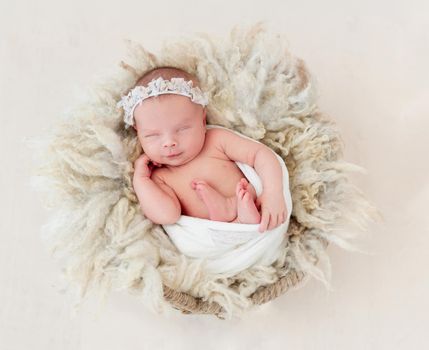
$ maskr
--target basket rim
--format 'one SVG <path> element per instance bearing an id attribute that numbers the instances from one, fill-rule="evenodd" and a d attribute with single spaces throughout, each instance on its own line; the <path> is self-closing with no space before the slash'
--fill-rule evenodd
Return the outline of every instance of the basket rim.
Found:
<path id="1" fill-rule="evenodd" d="M 185 292 L 175 290 L 163 283 L 163 292 L 165 300 L 170 303 L 172 307 L 180 311 L 184 314 L 212 314 L 223 320 L 222 314 L 225 310 L 216 302 L 212 302 L 206 301 L 201 298 L 193 296 Z M 251 294 L 248 298 L 254 305 L 261 305 L 279 297 L 291 288 L 296 286 L 302 282 L 309 275 L 301 271 L 294 269 L 290 269 L 285 276 L 280 277 L 277 281 L 267 285 L 258 287 L 256 291 Z M 298 234 L 302 234 L 305 230 L 305 226 L 297 222 L 296 218 L 291 215 L 291 224 L 293 219 L 294 225 L 291 225 L 288 231 L 298 231 Z M 328 241 L 322 237 L 316 237 L 323 245 L 325 250 L 329 244 Z M 314 265 L 319 261 L 316 258 Z"/>

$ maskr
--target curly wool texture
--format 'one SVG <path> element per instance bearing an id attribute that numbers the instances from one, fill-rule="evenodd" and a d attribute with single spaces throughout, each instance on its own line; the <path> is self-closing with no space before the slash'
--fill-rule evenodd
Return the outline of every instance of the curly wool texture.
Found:
<path id="1" fill-rule="evenodd" d="M 159 313 L 171 309 L 163 297 L 163 284 L 196 297 L 219 303 L 225 311 L 224 318 L 238 316 L 253 306 L 248 297 L 261 286 L 273 283 L 292 269 L 303 272 L 324 282 L 328 288 L 331 269 L 321 238 L 349 250 L 355 249 L 350 242 L 358 233 L 346 227 L 351 223 L 363 230 L 376 210 L 347 178 L 347 172 L 365 170 L 341 160 L 343 144 L 335 125 L 317 109 L 314 83 L 303 61 L 290 54 L 283 36 L 269 34 L 260 23 L 247 29 L 234 28 L 227 40 L 216 39 L 204 34 L 164 42 L 159 54 L 152 54 L 138 44 L 130 43 L 130 56 L 113 75 L 88 92 L 86 100 L 72 110 L 53 127 L 51 133 L 32 143 L 38 149 L 40 166 L 33 180 L 34 187 L 42 192 L 45 206 L 53 209 L 53 214 L 42 230 L 43 237 L 54 256 L 58 258 L 70 288 L 78 288 L 81 301 L 92 289 L 107 295 L 110 290 L 126 290 L 141 297 L 145 304 Z M 142 151 L 134 130 L 125 130 L 122 111 L 115 104 L 147 70 L 160 66 L 175 66 L 197 76 L 210 99 L 207 112 L 207 122 L 233 129 L 270 147 L 284 159 L 289 170 L 293 207 L 292 215 L 303 228 L 300 233 L 291 236 L 283 255 L 271 266 L 254 266 L 231 278 L 203 273 L 200 261 L 192 260 L 180 254 L 159 225 L 155 225 L 142 214 L 132 186 L 133 163 Z"/>

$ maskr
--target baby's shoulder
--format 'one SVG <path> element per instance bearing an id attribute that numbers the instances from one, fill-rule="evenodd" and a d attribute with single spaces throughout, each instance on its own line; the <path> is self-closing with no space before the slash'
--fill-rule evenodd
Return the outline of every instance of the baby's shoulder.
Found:
<path id="1" fill-rule="evenodd" d="M 217 149 L 220 146 L 222 138 L 225 134 L 226 130 L 223 128 L 215 127 L 211 127 L 213 128 L 208 128 L 206 134 L 206 143 L 210 143 L 210 146 L 215 146 Z"/>
<path id="2" fill-rule="evenodd" d="M 236 147 L 236 142 L 243 140 L 235 132 L 229 129 L 222 127 L 213 127 L 207 130 L 206 143 L 213 148 L 220 152 L 226 156 L 225 151 L 226 148 Z"/>
<path id="3" fill-rule="evenodd" d="M 226 155 L 223 149 L 222 143 L 222 139 L 224 136 L 224 132 L 225 132 L 223 128 L 211 128 L 207 129 L 205 141 L 205 147 L 204 145 L 205 152 L 201 152 L 210 158 L 226 158 Z"/>
<path id="4" fill-rule="evenodd" d="M 229 136 L 238 137 L 237 133 L 234 131 L 230 129 L 223 127 L 218 126 L 214 127 L 211 127 L 207 129 L 207 135 L 216 140 L 221 140 L 224 138 L 222 137 Z"/>
<path id="5" fill-rule="evenodd" d="M 215 137 L 217 137 L 221 135 L 226 129 L 222 127 L 217 127 L 211 127 L 206 129 L 206 133 L 207 137 L 209 135 Z"/>

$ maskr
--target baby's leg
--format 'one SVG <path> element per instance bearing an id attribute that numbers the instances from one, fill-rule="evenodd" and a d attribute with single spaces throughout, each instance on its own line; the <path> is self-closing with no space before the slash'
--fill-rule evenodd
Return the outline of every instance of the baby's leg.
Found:
<path id="1" fill-rule="evenodd" d="M 247 223 L 251 224 L 260 222 L 261 217 L 255 204 L 256 196 L 256 192 L 253 186 L 243 177 L 237 184 L 236 189 L 236 194 L 231 197 L 225 197 L 209 185 L 204 180 L 196 180 L 192 181 L 191 185 L 199 197 L 204 203 L 208 209 L 209 213 L 209 219 L 218 221 L 231 222 Z"/>
<path id="2" fill-rule="evenodd" d="M 235 196 L 229 197 L 230 198 L 225 197 L 209 185 L 203 180 L 193 180 L 191 184 L 192 188 L 196 191 L 199 198 L 203 201 L 207 208 L 209 212 L 209 219 L 217 221 L 229 222 L 237 217 L 237 201 Z"/>
<path id="3" fill-rule="evenodd" d="M 236 188 L 237 208 L 237 218 L 231 222 L 236 222 L 252 224 L 260 223 L 261 217 L 255 204 L 256 196 L 256 192 L 252 185 L 248 183 L 246 179 L 242 178 L 238 184 Z"/>

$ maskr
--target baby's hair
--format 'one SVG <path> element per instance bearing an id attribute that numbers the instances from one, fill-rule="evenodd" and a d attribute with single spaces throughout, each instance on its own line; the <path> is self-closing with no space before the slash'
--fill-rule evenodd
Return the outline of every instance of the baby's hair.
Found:
<path id="1" fill-rule="evenodd" d="M 167 66 L 158 67 L 154 68 L 147 72 L 141 77 L 136 82 L 135 86 L 145 86 L 151 81 L 160 77 L 164 78 L 169 80 L 174 77 L 183 78 L 187 81 L 192 80 L 194 88 L 200 85 L 197 78 L 191 74 L 181 69 L 175 67 Z"/>

